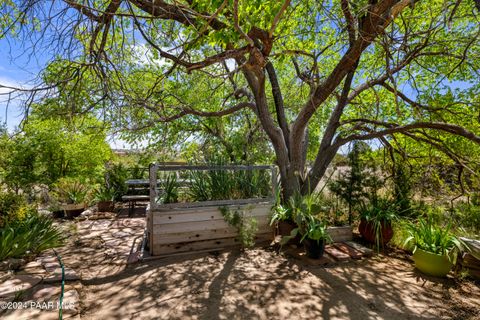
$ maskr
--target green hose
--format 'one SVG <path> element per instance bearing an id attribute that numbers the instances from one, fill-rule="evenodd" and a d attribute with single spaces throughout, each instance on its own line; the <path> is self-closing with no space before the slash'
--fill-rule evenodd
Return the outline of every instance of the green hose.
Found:
<path id="1" fill-rule="evenodd" d="M 59 303 L 59 320 L 62 320 L 63 318 L 63 302 L 64 292 L 65 276 L 64 265 L 61 259 L 61 256 L 54 250 L 53 250 L 55 254 L 56 255 L 62 270 L 62 276 L 61 289 L 61 293 Z"/>

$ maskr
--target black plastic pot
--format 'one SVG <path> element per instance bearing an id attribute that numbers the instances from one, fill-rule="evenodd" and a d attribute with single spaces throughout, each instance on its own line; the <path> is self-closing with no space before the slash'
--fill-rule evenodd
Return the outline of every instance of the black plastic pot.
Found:
<path id="1" fill-rule="evenodd" d="M 321 241 L 312 240 L 307 238 L 303 240 L 303 242 L 307 257 L 314 259 L 318 259 L 322 257 L 324 253 L 325 247 L 325 240 L 319 240 Z"/>

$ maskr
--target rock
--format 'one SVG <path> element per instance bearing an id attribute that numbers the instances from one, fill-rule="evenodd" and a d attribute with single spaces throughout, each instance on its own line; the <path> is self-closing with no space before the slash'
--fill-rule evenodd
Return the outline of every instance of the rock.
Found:
<path id="1" fill-rule="evenodd" d="M 52 212 L 50 210 L 44 209 L 40 209 L 39 208 L 38 213 L 43 215 L 50 216 L 52 215 Z"/>
<path id="2" fill-rule="evenodd" d="M 23 266 L 22 270 L 33 269 L 31 268 L 35 269 L 39 267 L 42 267 L 42 265 L 41 261 L 37 260 L 29 262 L 27 264 Z"/>
<path id="3" fill-rule="evenodd" d="M 79 301 L 80 300 L 78 292 L 73 289 L 68 291 L 67 290 L 64 294 L 63 301 L 63 312 L 67 314 L 74 315 L 79 313 L 80 306 Z"/>
<path id="4" fill-rule="evenodd" d="M 43 279 L 39 276 L 27 275 L 17 275 L 12 278 L 0 284 L 0 298 L 1 298 L 13 295 L 20 291 L 25 291 L 33 287 L 39 283 Z"/>
<path id="5" fill-rule="evenodd" d="M 7 280 L 13 277 L 13 272 L 11 271 L 0 271 L 0 283 L 2 283 Z"/>
<path id="6" fill-rule="evenodd" d="M 28 263 L 20 269 L 22 270 L 17 273 L 18 274 L 28 274 L 41 276 L 43 277 L 46 273 L 47 272 L 44 268 L 41 262 L 37 260 L 38 261 L 33 261 Z"/>
<path id="7" fill-rule="evenodd" d="M 32 300 L 37 301 L 51 301 L 55 299 L 59 296 L 61 292 L 61 287 L 59 286 L 47 285 L 40 285 L 35 287 L 35 291 L 32 296 Z"/>
<path id="8" fill-rule="evenodd" d="M 0 263 L 0 271 L 14 270 L 18 270 L 19 269 L 25 264 L 25 260 L 24 259 L 10 258 L 1 262 Z"/>
<path id="9" fill-rule="evenodd" d="M 87 209 L 81 213 L 80 216 L 83 217 L 88 217 L 94 214 L 94 211 L 90 209 Z"/>
<path id="10" fill-rule="evenodd" d="M 41 257 L 36 260 L 43 264 L 49 263 L 58 262 L 58 261 L 57 257 L 53 256 L 43 256 L 45 257 Z"/>
<path id="11" fill-rule="evenodd" d="M 57 262 L 50 262 L 48 263 L 44 263 L 44 265 L 43 265 L 46 271 L 50 273 L 55 271 L 56 269 L 60 267 L 59 263 Z"/>

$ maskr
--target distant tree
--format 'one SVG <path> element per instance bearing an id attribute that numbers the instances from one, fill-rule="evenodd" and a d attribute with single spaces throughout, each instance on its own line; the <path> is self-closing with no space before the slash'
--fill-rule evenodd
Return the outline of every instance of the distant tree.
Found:
<path id="1" fill-rule="evenodd" d="M 79 117 L 70 121 L 60 118 L 43 118 L 34 112 L 23 125 L 23 130 L 10 136 L 4 133 L 0 142 L 0 147 L 3 155 L 0 159 L 0 166 L 3 173 L 2 180 L 4 184 L 15 191 L 28 190 L 35 184 L 42 184 L 51 185 L 63 177 L 74 177 L 80 179 L 92 179 L 97 180 L 102 178 L 103 165 L 111 156 L 111 151 L 106 139 L 106 135 L 99 121 L 91 116 Z"/>
<path id="2" fill-rule="evenodd" d="M 363 142 L 354 142 L 347 156 L 347 160 L 348 170 L 341 173 L 339 177 L 329 183 L 329 189 L 347 203 L 348 207 L 349 223 L 351 224 L 353 220 L 353 209 L 360 206 L 364 201 L 369 200 L 376 203 L 377 197 L 377 192 L 380 186 L 381 179 L 377 177 L 377 171 L 373 161 L 365 161 L 370 159 L 365 159 L 365 155 L 370 152 L 370 147 Z"/>

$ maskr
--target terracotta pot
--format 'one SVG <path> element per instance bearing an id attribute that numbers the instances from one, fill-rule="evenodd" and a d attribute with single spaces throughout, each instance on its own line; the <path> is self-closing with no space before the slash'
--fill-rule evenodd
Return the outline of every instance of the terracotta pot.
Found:
<path id="1" fill-rule="evenodd" d="M 325 247 L 325 241 L 323 240 L 318 241 L 305 238 L 303 242 L 307 257 L 314 259 L 318 259 L 322 257 L 324 253 Z"/>
<path id="2" fill-rule="evenodd" d="M 364 219 L 362 219 L 359 226 L 359 231 L 363 238 L 370 243 L 376 244 L 376 237 L 374 225 L 372 222 L 368 222 Z M 380 230 L 381 232 L 380 239 L 380 244 L 383 245 L 387 244 L 391 240 L 393 236 L 393 230 L 392 226 L 390 222 L 382 222 Z"/>
<path id="3" fill-rule="evenodd" d="M 277 226 L 277 234 L 283 236 L 288 236 L 290 235 L 292 230 L 296 228 L 297 226 L 293 221 L 287 220 L 285 221 L 278 221 Z M 299 245 L 300 243 L 301 238 L 300 234 L 297 234 L 297 236 L 289 241 L 288 244 Z"/>
<path id="4" fill-rule="evenodd" d="M 97 204 L 98 211 L 101 212 L 113 212 L 114 210 L 114 202 L 112 201 L 99 201 Z"/>

